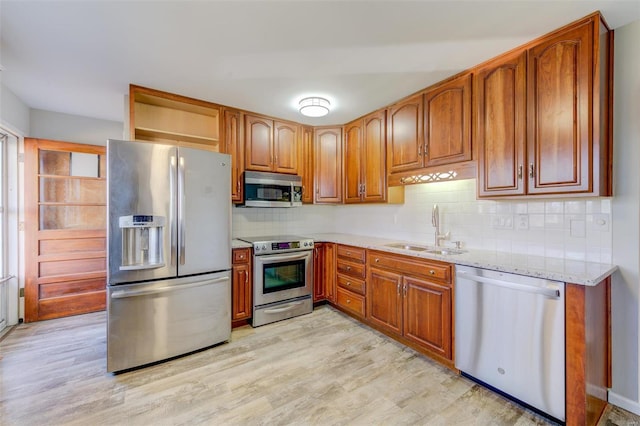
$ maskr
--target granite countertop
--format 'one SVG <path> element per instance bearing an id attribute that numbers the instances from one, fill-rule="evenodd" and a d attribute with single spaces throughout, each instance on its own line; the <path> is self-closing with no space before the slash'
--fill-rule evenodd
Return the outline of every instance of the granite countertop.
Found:
<path id="1" fill-rule="evenodd" d="M 331 242 L 396 253 L 428 259 L 438 260 L 456 264 L 482 268 L 588 286 L 595 286 L 617 270 L 617 265 L 527 255 L 502 252 L 468 249 L 464 249 L 464 253 L 458 254 L 440 255 L 389 247 L 385 244 L 394 243 L 403 243 L 417 245 L 425 245 L 427 244 L 406 241 L 349 234 L 324 233 L 305 235 L 319 242 Z"/>
<path id="2" fill-rule="evenodd" d="M 252 246 L 252 244 L 236 239 L 232 239 L 231 243 L 232 249 L 243 248 L 251 248 Z"/>

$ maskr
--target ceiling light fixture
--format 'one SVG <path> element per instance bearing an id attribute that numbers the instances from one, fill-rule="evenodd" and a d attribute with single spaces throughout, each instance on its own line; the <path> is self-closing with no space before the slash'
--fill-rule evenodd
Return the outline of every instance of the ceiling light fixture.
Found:
<path id="1" fill-rule="evenodd" d="M 311 117 L 322 117 L 326 115 L 330 112 L 330 103 L 327 99 L 319 97 L 307 97 L 299 100 L 299 109 L 300 113 L 306 116 Z"/>

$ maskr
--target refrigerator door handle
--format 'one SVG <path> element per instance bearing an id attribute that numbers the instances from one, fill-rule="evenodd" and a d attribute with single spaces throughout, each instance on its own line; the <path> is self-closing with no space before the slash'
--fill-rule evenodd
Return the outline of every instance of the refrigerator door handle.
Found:
<path id="1" fill-rule="evenodd" d="M 176 238 L 177 234 L 175 213 L 176 209 L 175 203 L 176 197 L 175 190 L 176 192 L 176 183 L 175 183 L 177 171 L 176 156 L 172 155 L 170 158 L 170 203 L 169 207 L 170 211 L 170 222 L 169 245 L 171 250 L 170 259 L 170 265 L 176 265 Z"/>
<path id="2" fill-rule="evenodd" d="M 177 290 L 182 290 L 213 284 L 220 282 L 229 281 L 229 277 L 221 277 L 216 279 L 194 282 L 189 284 L 169 286 L 157 288 L 141 290 L 124 290 L 114 291 L 111 295 L 111 299 L 121 299 L 131 297 L 160 294 Z"/>
<path id="3" fill-rule="evenodd" d="M 179 264 L 184 266 L 185 261 L 186 232 L 184 219 L 185 215 L 186 196 L 185 191 L 185 162 L 184 157 L 180 156 L 179 158 L 178 173 L 178 188 L 179 196 L 178 205 L 179 213 L 178 211 L 179 229 Z"/>

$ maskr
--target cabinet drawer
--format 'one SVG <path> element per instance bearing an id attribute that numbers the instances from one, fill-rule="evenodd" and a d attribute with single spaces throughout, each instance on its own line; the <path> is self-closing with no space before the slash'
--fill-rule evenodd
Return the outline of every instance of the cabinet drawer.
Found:
<path id="1" fill-rule="evenodd" d="M 357 279 L 353 277 L 338 274 L 337 278 L 337 282 L 339 286 L 356 293 L 363 295 L 365 295 L 365 281 Z"/>
<path id="2" fill-rule="evenodd" d="M 232 263 L 236 264 L 239 263 L 245 263 L 249 262 L 250 253 L 250 249 L 248 248 L 241 248 L 237 249 L 233 249 Z"/>
<path id="3" fill-rule="evenodd" d="M 359 264 L 346 261 L 342 259 L 337 259 L 337 271 L 339 274 L 343 274 L 351 276 L 358 278 L 365 279 L 366 275 L 366 269 L 364 264 Z"/>
<path id="4" fill-rule="evenodd" d="M 338 245 L 337 252 L 337 257 L 342 258 L 348 259 L 352 261 L 360 263 L 365 263 L 366 251 L 364 248 L 342 245 Z"/>
<path id="5" fill-rule="evenodd" d="M 338 286 L 337 291 L 337 305 L 358 315 L 364 317 L 365 315 L 365 298 L 362 296 L 344 289 Z"/>
<path id="6" fill-rule="evenodd" d="M 370 265 L 391 270 L 396 271 L 405 275 L 418 275 L 429 278 L 431 280 L 449 284 L 451 283 L 452 271 L 452 265 L 447 263 L 420 259 L 414 257 L 399 255 L 391 255 L 387 253 L 374 251 L 368 252 L 368 261 Z"/>

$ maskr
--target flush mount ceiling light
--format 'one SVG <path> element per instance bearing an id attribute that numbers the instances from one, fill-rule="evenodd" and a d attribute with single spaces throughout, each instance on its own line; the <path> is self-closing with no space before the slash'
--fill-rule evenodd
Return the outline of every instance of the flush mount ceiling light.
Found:
<path id="1" fill-rule="evenodd" d="M 299 101 L 299 109 L 300 113 L 306 116 L 311 117 L 321 117 L 327 115 L 329 112 L 330 103 L 327 99 L 319 97 L 306 97 Z"/>

